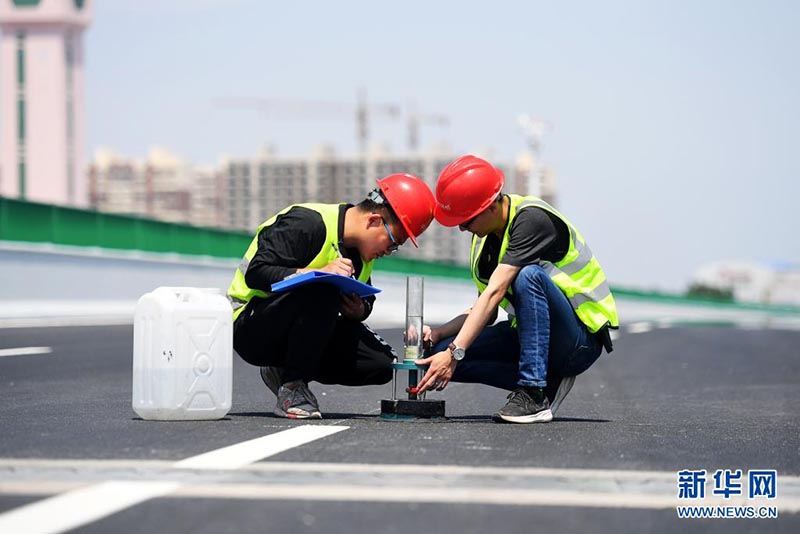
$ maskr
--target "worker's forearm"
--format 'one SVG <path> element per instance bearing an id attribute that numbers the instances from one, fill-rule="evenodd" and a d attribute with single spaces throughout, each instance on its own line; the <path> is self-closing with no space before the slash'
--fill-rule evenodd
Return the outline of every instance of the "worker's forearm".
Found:
<path id="1" fill-rule="evenodd" d="M 478 299 L 458 332 L 454 340 L 454 344 L 459 347 L 468 348 L 474 341 L 486 326 L 490 318 L 495 315 L 498 306 L 503 297 L 503 293 L 499 292 L 484 292 Z"/>
<path id="2" fill-rule="evenodd" d="M 287 276 L 294 274 L 294 268 L 274 265 L 269 265 L 256 261 L 252 261 L 248 267 L 245 274 L 245 281 L 248 287 L 250 288 L 268 292 L 273 284 L 282 281 Z"/>

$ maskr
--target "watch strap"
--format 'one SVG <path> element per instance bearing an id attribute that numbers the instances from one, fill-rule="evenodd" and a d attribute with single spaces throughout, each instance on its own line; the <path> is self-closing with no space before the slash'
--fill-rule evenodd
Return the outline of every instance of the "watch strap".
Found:
<path id="1" fill-rule="evenodd" d="M 465 349 L 458 347 L 453 343 L 448 344 L 448 348 L 451 352 L 451 358 L 457 362 L 463 359 L 465 355 Z"/>

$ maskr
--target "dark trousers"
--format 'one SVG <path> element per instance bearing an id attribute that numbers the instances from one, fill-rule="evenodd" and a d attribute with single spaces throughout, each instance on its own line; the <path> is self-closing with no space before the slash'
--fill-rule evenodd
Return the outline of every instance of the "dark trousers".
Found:
<path id="1" fill-rule="evenodd" d="M 578 318 L 566 297 L 539 265 L 530 265 L 521 269 L 514 282 L 514 305 L 517 315 L 517 328 L 512 328 L 508 320 L 484 329 L 466 352 L 465 358 L 456 368 L 452 381 L 482 383 L 509 390 L 522 386 L 548 387 L 548 395 L 551 399 L 563 377 L 577 376 L 587 370 L 600 356 L 603 348 L 601 343 Z M 439 340 L 432 353 L 444 350 L 455 337 Z"/>
<path id="2" fill-rule="evenodd" d="M 283 383 L 295 380 L 316 381 L 327 384 L 338 384 L 352 386 L 384 384 L 392 379 L 391 364 L 396 355 L 391 347 L 376 333 L 363 323 L 339 317 L 341 298 L 337 288 L 323 284 L 314 284 L 276 295 L 266 299 L 254 298 L 234 323 L 234 349 L 247 362 L 256 366 L 274 366 L 283 368 Z"/>

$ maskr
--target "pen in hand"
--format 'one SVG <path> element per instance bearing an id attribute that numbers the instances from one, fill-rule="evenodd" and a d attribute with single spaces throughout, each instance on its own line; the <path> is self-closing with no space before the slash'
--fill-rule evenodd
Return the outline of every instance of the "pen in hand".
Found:
<path id="1" fill-rule="evenodd" d="M 335 252 L 340 259 L 344 259 L 344 258 L 339 248 L 335 242 L 332 242 L 331 244 Z M 353 271 L 350 276 L 351 278 L 355 279 L 355 272 Z"/>

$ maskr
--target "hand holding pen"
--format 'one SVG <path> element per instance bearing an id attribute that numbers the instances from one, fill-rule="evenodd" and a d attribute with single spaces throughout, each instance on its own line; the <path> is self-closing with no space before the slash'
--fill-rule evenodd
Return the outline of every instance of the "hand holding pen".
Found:
<path id="1" fill-rule="evenodd" d="M 332 246 L 337 255 L 336 259 L 321 269 L 323 271 L 350 277 L 354 277 L 354 268 L 351 260 L 343 257 L 336 243 L 331 243 Z"/>

